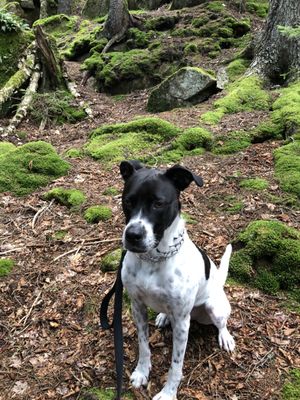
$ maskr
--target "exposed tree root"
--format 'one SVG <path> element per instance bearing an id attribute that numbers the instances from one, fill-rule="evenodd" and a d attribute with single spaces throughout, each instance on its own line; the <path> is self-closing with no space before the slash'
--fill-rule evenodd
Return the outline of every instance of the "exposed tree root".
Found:
<path id="1" fill-rule="evenodd" d="M 30 46 L 27 49 L 25 56 L 21 62 L 19 70 L 11 77 L 0 91 L 0 109 L 7 100 L 15 93 L 19 90 L 30 77 L 32 73 L 35 63 L 35 42 L 32 42 Z"/>
<path id="2" fill-rule="evenodd" d="M 17 111 L 13 118 L 11 119 L 7 128 L 6 127 L 3 136 L 7 136 L 13 133 L 24 118 L 27 115 L 28 109 L 32 100 L 34 93 L 36 93 L 40 76 L 40 68 L 39 64 L 37 64 L 34 71 L 31 76 L 29 85 L 21 102 L 18 107 Z"/>

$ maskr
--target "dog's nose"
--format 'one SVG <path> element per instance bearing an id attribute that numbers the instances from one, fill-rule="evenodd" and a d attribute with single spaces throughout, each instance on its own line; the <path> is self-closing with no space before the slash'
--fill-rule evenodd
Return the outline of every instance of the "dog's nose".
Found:
<path id="1" fill-rule="evenodd" d="M 138 242 L 142 240 L 145 234 L 145 229 L 143 225 L 139 224 L 132 224 L 134 225 L 130 225 L 126 230 L 125 237 L 127 241 L 132 243 L 134 242 Z"/>

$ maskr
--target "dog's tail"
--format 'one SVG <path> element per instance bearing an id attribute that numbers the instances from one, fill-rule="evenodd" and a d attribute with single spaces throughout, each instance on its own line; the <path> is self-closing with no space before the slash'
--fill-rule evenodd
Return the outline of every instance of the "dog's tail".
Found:
<path id="1" fill-rule="evenodd" d="M 230 243 L 226 248 L 224 253 L 221 259 L 219 270 L 219 276 L 220 282 L 222 285 L 222 287 L 225 283 L 227 278 L 229 266 L 229 263 L 232 251 L 232 246 Z"/>

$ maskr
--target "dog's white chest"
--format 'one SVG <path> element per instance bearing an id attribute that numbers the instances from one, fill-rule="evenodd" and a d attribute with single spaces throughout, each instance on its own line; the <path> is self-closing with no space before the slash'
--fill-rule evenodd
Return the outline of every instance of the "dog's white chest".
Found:
<path id="1" fill-rule="evenodd" d="M 188 303 L 187 299 L 193 299 L 197 292 L 198 282 L 192 280 L 189 274 L 183 274 L 183 269 L 184 261 L 181 256 L 174 260 L 167 260 L 162 263 L 148 263 L 139 259 L 130 253 L 128 253 L 124 261 L 122 272 L 122 280 L 125 287 L 128 291 L 131 298 L 135 299 L 150 307 L 157 312 L 169 313 L 174 307 L 183 307 L 183 303 Z"/>

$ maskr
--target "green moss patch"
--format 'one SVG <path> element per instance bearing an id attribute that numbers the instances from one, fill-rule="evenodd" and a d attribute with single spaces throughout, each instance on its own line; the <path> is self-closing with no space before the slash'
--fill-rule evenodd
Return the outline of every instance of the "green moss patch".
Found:
<path id="1" fill-rule="evenodd" d="M 16 149 L 16 146 L 13 144 L 9 142 L 0 142 L 0 156 L 12 150 Z"/>
<path id="2" fill-rule="evenodd" d="M 233 131 L 223 135 L 219 135 L 215 137 L 215 145 L 212 151 L 216 154 L 231 154 L 246 149 L 251 143 L 251 136 L 248 132 L 242 131 Z"/>
<path id="3" fill-rule="evenodd" d="M 83 204 L 86 200 L 86 197 L 82 191 L 75 189 L 54 188 L 44 194 L 43 198 L 47 200 L 51 200 L 53 199 L 59 203 L 60 204 L 68 207 L 69 208 L 77 208 Z"/>
<path id="4" fill-rule="evenodd" d="M 117 271 L 119 266 L 122 252 L 122 249 L 116 249 L 109 253 L 105 256 L 102 258 L 100 268 L 102 272 Z"/>
<path id="5" fill-rule="evenodd" d="M 233 254 L 230 264 L 230 272 L 231 276 L 241 282 L 247 283 L 258 288 L 267 293 L 271 294 L 275 294 L 280 290 L 284 290 L 291 291 L 300 302 L 300 293 L 299 289 L 300 279 L 300 234 L 297 230 L 277 221 L 255 221 L 250 223 L 246 229 L 238 236 L 235 242 L 239 250 Z"/>
<path id="6" fill-rule="evenodd" d="M 145 153 L 150 150 L 156 153 L 160 151 L 160 146 L 164 143 L 169 141 L 179 133 L 179 129 L 168 122 L 157 118 L 142 118 L 126 123 L 110 125 L 106 125 L 97 129 L 92 132 L 90 141 L 85 147 L 85 152 L 95 158 L 101 161 L 110 163 L 114 162 L 118 162 L 125 158 L 133 158 L 146 159 Z"/>
<path id="7" fill-rule="evenodd" d="M 69 164 L 60 158 L 52 146 L 46 142 L 38 141 L 36 142 L 31 142 L 0 155 L 0 192 L 11 192 L 17 195 L 23 195 L 28 194 L 40 187 L 46 185 L 51 181 L 66 174 L 69 169 Z"/>
<path id="8" fill-rule="evenodd" d="M 110 207 L 101 205 L 90 206 L 85 212 L 84 215 L 85 220 L 89 223 L 97 223 L 100 221 L 105 221 L 109 220 L 112 216 L 112 211 Z"/>
<path id="9" fill-rule="evenodd" d="M 200 127 L 191 128 L 187 129 L 181 134 L 178 137 L 173 143 L 173 147 L 179 149 L 188 150 L 186 151 L 191 151 L 198 148 L 204 148 L 208 150 L 212 149 L 213 142 L 213 138 L 212 133 L 205 129 Z"/>
<path id="10" fill-rule="evenodd" d="M 284 385 L 282 389 L 282 399 L 285 400 L 298 400 L 300 397 L 300 368 L 290 369 L 289 375 L 287 379 L 287 381 Z"/>
<path id="11" fill-rule="evenodd" d="M 294 142 L 279 148 L 274 151 L 275 165 L 275 176 L 278 180 L 281 188 L 285 191 L 297 195 L 300 199 L 300 140 L 293 141 Z"/>
<path id="12" fill-rule="evenodd" d="M 201 121 L 207 124 L 215 125 L 220 122 L 223 116 L 228 113 L 233 113 L 258 110 L 268 110 L 270 107 L 270 96 L 262 87 L 262 82 L 257 76 L 252 76 L 246 77 L 240 79 L 234 83 L 230 84 L 227 89 L 227 95 L 218 100 L 214 104 L 214 110 L 204 113 L 201 117 Z M 232 71 L 233 75 L 239 71 L 241 66 L 240 64 L 233 64 Z"/>
<path id="13" fill-rule="evenodd" d="M 90 399 L 97 400 L 114 400 L 116 396 L 116 393 L 112 390 L 110 389 L 92 388 L 83 393 L 80 397 L 80 400 L 92 400 Z M 133 400 L 133 396 L 129 393 L 122 393 L 122 399 L 127 400 Z"/>
<path id="14" fill-rule="evenodd" d="M 0 261 L 0 277 L 3 277 L 9 275 L 9 274 L 12 270 L 15 264 L 15 263 L 12 259 L 6 258 L 1 258 Z"/>
<path id="15" fill-rule="evenodd" d="M 277 128 L 281 133 L 283 137 L 289 136 L 299 131 L 300 131 L 300 80 L 286 88 L 280 90 L 280 95 L 277 100 L 273 103 L 272 107 L 273 111 L 271 115 L 271 121 Z"/>
<path id="16" fill-rule="evenodd" d="M 119 194 L 119 190 L 117 188 L 113 187 L 109 187 L 107 188 L 103 191 L 103 195 L 110 196 L 115 196 Z"/>
<path id="17" fill-rule="evenodd" d="M 249 66 L 250 62 L 248 61 L 250 60 L 240 59 L 241 58 L 234 60 L 230 63 L 228 65 L 226 69 L 230 82 L 234 82 L 236 79 L 241 77 L 246 71 Z"/>
<path id="18" fill-rule="evenodd" d="M 228 94 L 224 97 L 216 101 L 214 105 L 217 109 L 222 109 L 226 113 L 235 113 L 243 111 L 264 110 L 268 110 L 270 106 L 270 99 L 268 93 L 262 89 L 262 81 L 258 77 L 254 76 L 243 78 L 232 84 L 228 88 Z"/>
<path id="19" fill-rule="evenodd" d="M 48 92 L 40 93 L 35 93 L 33 97 L 32 103 L 29 109 L 30 110 L 30 114 L 33 120 L 39 123 L 44 120 L 55 123 L 60 124 L 67 122 L 70 123 L 74 123 L 83 119 L 87 116 L 86 111 L 82 108 L 77 106 L 72 95 L 68 91 L 59 90 L 57 91 Z"/>
<path id="20" fill-rule="evenodd" d="M 250 179 L 243 179 L 239 184 L 241 188 L 258 191 L 262 190 L 267 189 L 269 185 L 267 180 L 260 178 L 252 178 Z"/>
<path id="21" fill-rule="evenodd" d="M 76 148 L 72 148 L 66 151 L 66 156 L 70 158 L 81 158 L 82 156 L 82 151 L 79 149 Z"/>

